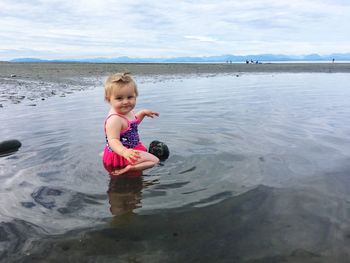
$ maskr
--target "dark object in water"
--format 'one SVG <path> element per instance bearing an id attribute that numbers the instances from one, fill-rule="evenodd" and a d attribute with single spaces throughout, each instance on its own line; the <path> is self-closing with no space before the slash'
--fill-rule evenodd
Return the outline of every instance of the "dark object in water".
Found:
<path id="1" fill-rule="evenodd" d="M 166 160 L 169 156 L 169 150 L 168 146 L 164 143 L 156 140 L 151 142 L 149 148 L 149 152 L 157 157 L 162 161 Z"/>
<path id="2" fill-rule="evenodd" d="M 0 156 L 8 155 L 9 154 L 17 151 L 21 146 L 21 142 L 17 140 L 13 139 L 15 140 L 8 140 L 1 142 L 0 143 Z"/>

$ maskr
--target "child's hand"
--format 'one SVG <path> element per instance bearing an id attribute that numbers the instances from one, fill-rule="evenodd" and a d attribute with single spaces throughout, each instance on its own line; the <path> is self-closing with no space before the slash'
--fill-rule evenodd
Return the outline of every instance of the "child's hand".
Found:
<path id="1" fill-rule="evenodd" d="M 131 149 L 126 149 L 122 152 L 122 156 L 130 162 L 131 164 L 136 162 L 140 157 L 139 151 L 138 151 Z"/>
<path id="2" fill-rule="evenodd" d="M 145 116 L 153 118 L 155 116 L 159 116 L 159 113 L 148 109 L 144 109 L 142 112 L 144 115 Z"/>

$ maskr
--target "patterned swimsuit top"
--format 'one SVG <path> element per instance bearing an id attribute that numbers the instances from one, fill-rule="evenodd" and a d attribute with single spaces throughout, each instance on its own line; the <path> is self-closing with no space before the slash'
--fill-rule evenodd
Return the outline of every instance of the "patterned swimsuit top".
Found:
<path id="1" fill-rule="evenodd" d="M 124 116 L 117 114 L 111 114 L 106 118 L 105 123 L 105 135 L 106 133 L 106 123 L 109 118 L 114 115 L 116 115 L 126 120 L 128 124 L 128 127 L 122 131 L 121 130 L 120 136 L 120 140 L 123 145 L 124 146 L 128 148 L 132 148 L 136 147 L 139 143 L 140 141 L 138 132 L 138 128 L 139 120 L 135 114 L 135 119 L 130 121 Z M 112 151 L 108 143 L 107 134 L 106 137 L 106 141 L 108 148 Z"/>

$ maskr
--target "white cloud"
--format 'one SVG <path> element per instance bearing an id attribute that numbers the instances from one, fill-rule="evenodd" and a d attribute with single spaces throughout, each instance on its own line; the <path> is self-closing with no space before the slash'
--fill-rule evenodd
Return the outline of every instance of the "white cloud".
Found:
<path id="1" fill-rule="evenodd" d="M 0 61 L 16 57 L 33 56 L 52 59 L 57 58 L 110 57 L 120 56 L 145 57 L 204 56 L 227 54 L 241 55 L 262 53 L 295 54 L 317 53 L 324 54 L 350 52 L 350 37 L 347 24 L 350 19 L 350 2 L 338 0 L 294 0 L 248 0 L 244 1 L 228 0 L 211 1 L 207 0 L 189 1 L 153 1 L 134 0 L 122 1 L 78 0 L 74 1 L 58 0 L 49 1 L 43 0 L 21 1 L 0 0 Z"/>
<path id="2" fill-rule="evenodd" d="M 215 42 L 213 43 L 217 42 L 217 40 L 213 38 L 205 36 L 184 36 L 184 38 L 198 41 L 203 42 Z"/>

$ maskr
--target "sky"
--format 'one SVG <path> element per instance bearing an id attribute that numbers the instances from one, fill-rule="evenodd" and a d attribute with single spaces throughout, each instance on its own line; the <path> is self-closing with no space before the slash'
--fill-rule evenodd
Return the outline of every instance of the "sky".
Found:
<path id="1" fill-rule="evenodd" d="M 136 58 L 166 58 L 188 56 L 195 57 L 199 56 L 273 54 L 300 55 L 316 53 L 322 55 L 337 53 L 350 53 L 350 36 L 349 32 L 350 10 L 350 0 L 344 0 L 192 0 L 124 0 L 51 0 L 0 0 L 0 60 L 8 60 L 16 58 L 64 59 L 99 58 L 97 57 L 110 58 L 125 56 Z"/>

